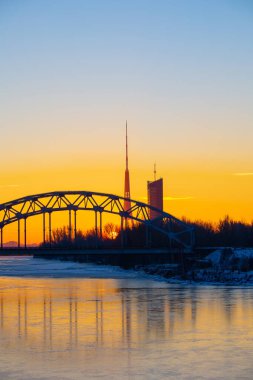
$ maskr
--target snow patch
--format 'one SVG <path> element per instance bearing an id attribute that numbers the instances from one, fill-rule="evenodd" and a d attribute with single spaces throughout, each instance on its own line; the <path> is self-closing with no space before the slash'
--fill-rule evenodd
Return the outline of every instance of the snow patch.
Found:
<path id="1" fill-rule="evenodd" d="M 211 261 L 212 263 L 212 265 L 217 265 L 219 264 L 221 259 L 222 249 L 218 249 L 214 251 L 207 256 L 206 259 Z"/>

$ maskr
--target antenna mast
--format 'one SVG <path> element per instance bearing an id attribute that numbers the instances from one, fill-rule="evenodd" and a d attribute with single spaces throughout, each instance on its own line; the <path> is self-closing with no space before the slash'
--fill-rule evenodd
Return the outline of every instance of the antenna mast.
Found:
<path id="1" fill-rule="evenodd" d="M 130 195 L 130 179 L 128 165 L 128 141 L 127 120 L 126 122 L 126 163 L 125 174 L 124 193 L 124 198 L 126 198 L 124 202 L 124 211 L 126 211 L 130 209 L 131 208 Z"/>
<path id="2" fill-rule="evenodd" d="M 127 120 L 126 122 L 126 170 L 128 170 L 128 134 L 127 131 L 128 133 L 127 128 Z"/>

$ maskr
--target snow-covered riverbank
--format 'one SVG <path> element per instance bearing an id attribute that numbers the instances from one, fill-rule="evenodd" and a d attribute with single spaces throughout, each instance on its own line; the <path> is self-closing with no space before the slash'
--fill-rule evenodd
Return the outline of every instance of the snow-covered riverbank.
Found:
<path id="1" fill-rule="evenodd" d="M 236 285 L 253 285 L 253 248 L 226 248 L 218 248 L 203 259 L 194 261 L 191 265 L 186 265 L 186 267 L 176 264 L 151 265 L 139 267 L 137 269 L 149 274 L 166 278 L 168 282 L 176 283 L 174 282 L 203 283 L 221 284 Z"/>

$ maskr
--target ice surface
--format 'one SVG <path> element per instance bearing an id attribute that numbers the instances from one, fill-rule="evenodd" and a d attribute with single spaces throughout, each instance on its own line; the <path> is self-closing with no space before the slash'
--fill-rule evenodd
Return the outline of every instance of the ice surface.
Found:
<path id="1" fill-rule="evenodd" d="M 67 277 L 93 278 L 133 278 L 137 277 L 137 273 L 134 271 L 127 271 L 118 267 L 81 263 L 77 263 L 69 261 L 50 260 L 40 259 L 35 259 L 30 256 L 25 257 L 23 256 L 13 256 L 9 257 L 3 256 L 0 259 L 0 276 L 29 277 L 42 277 L 63 278 Z"/>
<path id="2" fill-rule="evenodd" d="M 74 278 L 37 278 L 29 277 L 0 277 L 0 379 L 31 380 L 88 380 L 99 379 L 122 380 L 153 380 L 176 379 L 185 380 L 194 379 L 213 380 L 252 379 L 253 367 L 252 361 L 253 339 L 252 321 L 253 317 L 253 289 L 247 288 L 220 286 L 170 285 L 163 283 L 133 278 L 116 279 Z M 56 269 L 55 264 L 74 273 L 72 269 L 81 266 L 86 273 L 103 269 L 103 267 L 92 269 L 92 265 L 58 262 L 31 261 L 30 258 L 13 259 L 13 264 L 27 269 L 35 264 L 39 274 L 39 263 L 46 268 Z M 11 269 L 11 259 L 1 260 L 2 266 Z M 116 268 L 104 267 L 104 273 L 111 270 L 115 273 L 122 273 Z M 132 271 L 121 271 L 127 275 Z M 142 276 L 137 271 L 135 276 Z"/>

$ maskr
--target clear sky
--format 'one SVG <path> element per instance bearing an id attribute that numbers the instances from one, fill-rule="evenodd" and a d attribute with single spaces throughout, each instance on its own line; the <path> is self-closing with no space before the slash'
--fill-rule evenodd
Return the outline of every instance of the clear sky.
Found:
<path id="1" fill-rule="evenodd" d="M 144 200 L 146 195 L 146 181 L 153 178 L 153 163 L 156 162 L 158 175 L 164 177 L 165 209 L 178 217 L 185 216 L 192 219 L 217 220 L 228 213 L 236 219 L 253 220 L 253 4 L 252 0 L 121 0 L 35 0 L 0 0 L 0 133 L 1 143 L 0 202 L 35 193 L 57 190 L 92 190 L 123 195 L 124 165 L 124 135 L 126 118 L 129 126 L 129 162 L 132 198 Z"/>

